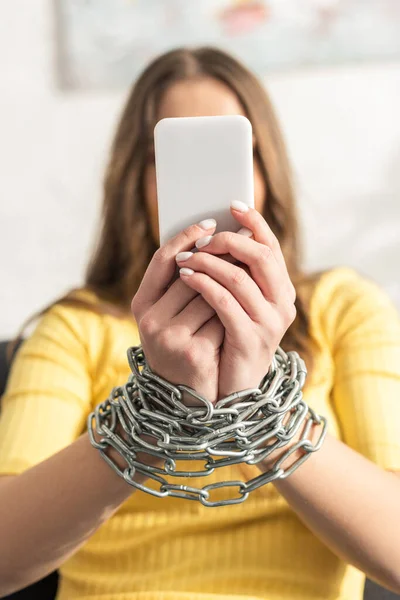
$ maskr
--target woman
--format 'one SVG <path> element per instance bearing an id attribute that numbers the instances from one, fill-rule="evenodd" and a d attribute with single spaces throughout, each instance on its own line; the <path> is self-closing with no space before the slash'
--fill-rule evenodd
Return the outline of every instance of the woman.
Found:
<path id="1" fill-rule="evenodd" d="M 231 57 L 214 49 L 176 50 L 157 59 L 144 72 L 131 92 L 118 128 L 105 181 L 104 219 L 99 244 L 88 271 L 85 287 L 48 310 L 14 362 L 0 421 L 0 508 L 7 518 L 0 521 L 0 594 L 10 593 L 60 567 L 61 577 L 58 599 L 86 598 L 108 600 L 245 598 L 354 600 L 361 598 L 365 574 L 395 591 L 400 591 L 400 557 L 398 508 L 400 504 L 400 325 L 396 312 L 385 296 L 373 285 L 347 269 L 336 269 L 316 277 L 303 276 L 299 259 L 298 236 L 289 169 L 279 129 L 266 94 L 253 75 Z M 329 432 L 321 449 L 286 479 L 256 490 L 244 504 L 211 509 L 174 498 L 160 499 L 134 490 L 115 474 L 92 447 L 84 428 L 88 413 L 128 376 L 126 349 L 141 342 L 152 369 L 170 382 L 187 384 L 214 401 L 230 392 L 258 385 L 278 345 L 298 351 L 312 370 L 305 388 L 305 401 L 329 421 Z M 242 234 L 214 234 L 215 223 L 208 221 L 193 225 L 159 249 L 152 131 L 162 117 L 245 114 L 252 122 L 254 133 L 255 211 L 235 202 L 231 211 L 243 229 Z M 210 480 L 253 478 L 268 465 L 230 467 L 227 472 L 210 475 Z M 218 255 L 230 253 L 248 268 L 222 262 Z M 171 286 L 176 263 L 184 270 Z M 197 243 L 202 249 L 195 255 L 185 254 Z M 205 483 L 191 480 L 191 486 L 200 487 Z"/>

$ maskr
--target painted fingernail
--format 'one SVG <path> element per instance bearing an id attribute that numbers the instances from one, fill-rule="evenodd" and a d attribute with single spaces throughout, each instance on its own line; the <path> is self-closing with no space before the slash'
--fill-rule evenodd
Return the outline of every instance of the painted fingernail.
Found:
<path id="1" fill-rule="evenodd" d="M 243 202 L 236 200 L 235 200 L 231 202 L 231 208 L 240 212 L 245 213 L 243 212 L 248 212 L 249 208 L 249 206 Z"/>
<path id="2" fill-rule="evenodd" d="M 210 242 L 212 238 L 212 236 L 206 236 L 197 240 L 195 244 L 198 249 L 202 248 L 208 245 Z"/>
<path id="3" fill-rule="evenodd" d="M 176 255 L 176 262 L 182 262 L 188 260 L 192 255 L 193 257 L 193 252 L 187 251 L 185 252 L 181 252 Z"/>
<path id="4" fill-rule="evenodd" d="M 251 237 L 254 235 L 252 231 L 249 228 L 243 227 L 240 229 L 239 229 L 237 233 L 246 237 Z"/>
<path id="5" fill-rule="evenodd" d="M 207 230 L 214 228 L 217 225 L 216 220 L 211 218 L 211 219 L 202 220 L 198 225 L 201 228 Z"/>
<path id="6" fill-rule="evenodd" d="M 181 268 L 179 272 L 180 272 L 181 275 L 191 276 L 194 272 L 192 269 L 188 268 Z"/>

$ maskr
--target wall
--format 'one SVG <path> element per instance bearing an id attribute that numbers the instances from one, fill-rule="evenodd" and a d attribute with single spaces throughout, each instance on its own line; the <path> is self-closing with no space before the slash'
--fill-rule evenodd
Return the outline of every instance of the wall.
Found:
<path id="1" fill-rule="evenodd" d="M 101 195 L 101 177 L 114 125 L 125 94 L 68 94 L 58 91 L 55 80 L 53 4 L 48 0 L 14 0 L 3 5 L 0 29 L 0 253 L 1 279 L 0 310 L 0 338 L 13 335 L 23 319 L 67 289 L 80 283 L 96 229 Z M 267 77 L 267 83 L 281 118 L 295 168 L 304 233 L 306 267 L 318 269 L 338 264 L 350 264 L 379 281 L 400 307 L 400 275 L 397 263 L 400 253 L 400 122 L 398 115 L 398 99 L 400 95 L 400 63 L 318 71 L 306 71 Z"/>

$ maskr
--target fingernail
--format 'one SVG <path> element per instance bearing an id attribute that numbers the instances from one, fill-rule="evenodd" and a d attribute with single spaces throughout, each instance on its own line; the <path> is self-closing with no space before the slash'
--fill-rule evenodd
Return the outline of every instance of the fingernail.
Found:
<path id="1" fill-rule="evenodd" d="M 198 249 L 202 248 L 208 245 L 210 242 L 212 238 L 212 236 L 205 236 L 196 241 L 196 243 L 195 244 Z"/>
<path id="2" fill-rule="evenodd" d="M 249 228 L 243 227 L 240 229 L 239 229 L 237 233 L 246 237 L 251 237 L 254 235 L 252 231 Z"/>
<path id="3" fill-rule="evenodd" d="M 193 252 L 188 251 L 186 252 L 181 252 L 176 255 L 176 262 L 182 262 L 188 260 L 192 255 L 193 257 Z"/>
<path id="4" fill-rule="evenodd" d="M 188 276 L 193 274 L 195 272 L 192 269 L 188 268 L 182 268 L 179 270 L 179 274 Z"/>
<path id="5" fill-rule="evenodd" d="M 243 213 L 248 211 L 249 210 L 249 206 L 246 204 L 240 201 L 235 200 L 231 202 L 231 208 L 233 208 L 233 209 Z"/>
<path id="6" fill-rule="evenodd" d="M 214 228 L 217 224 L 215 219 L 207 219 L 205 220 L 204 220 L 199 223 L 198 224 L 199 227 L 206 230 Z"/>

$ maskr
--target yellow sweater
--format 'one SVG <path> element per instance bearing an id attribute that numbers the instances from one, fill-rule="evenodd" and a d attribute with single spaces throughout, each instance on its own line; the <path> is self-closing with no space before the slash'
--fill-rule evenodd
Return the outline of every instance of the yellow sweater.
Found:
<path id="1" fill-rule="evenodd" d="M 300 521 L 287 503 L 271 484 L 254 492 L 244 504 L 208 509 L 197 503 L 170 498 L 159 499 L 140 492 L 134 493 L 112 518 L 102 526 L 82 548 L 62 566 L 58 600 L 204 600 L 250 599 L 287 600 L 357 600 L 362 598 L 364 575 L 344 563 L 321 543 Z M 318 412 L 328 417 L 330 433 L 341 438 L 350 446 L 385 469 L 400 469 L 400 325 L 395 309 L 383 293 L 349 269 L 336 269 L 322 276 L 313 293 L 310 310 L 311 333 L 318 346 L 313 374 L 305 389 L 305 399 Z M 0 420 L 0 473 L 20 473 L 69 444 L 83 432 L 89 410 L 107 396 L 112 387 L 123 383 L 129 375 L 125 349 L 140 342 L 134 322 L 75 308 L 55 306 L 40 322 L 35 332 L 23 346 L 13 366 Z M 234 466 L 209 476 L 211 481 L 242 478 L 242 473 Z M 205 480 L 194 479 L 191 485 L 201 488 Z M 257 475 L 257 466 L 252 466 L 249 476 Z"/>

